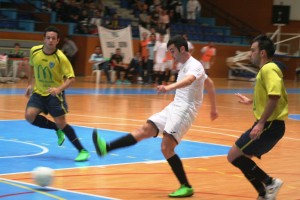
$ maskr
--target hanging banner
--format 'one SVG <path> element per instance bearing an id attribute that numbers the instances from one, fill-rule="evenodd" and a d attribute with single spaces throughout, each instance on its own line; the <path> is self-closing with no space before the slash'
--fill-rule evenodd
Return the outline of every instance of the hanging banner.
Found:
<path id="1" fill-rule="evenodd" d="M 112 54 L 115 54 L 117 48 L 121 49 L 122 56 L 124 57 L 123 62 L 127 64 L 129 64 L 131 60 L 133 57 L 132 36 L 131 31 L 131 25 L 126 28 L 117 30 L 113 30 L 107 29 L 101 26 L 98 26 L 99 36 L 100 41 L 103 55 L 106 58 L 110 58 Z"/>

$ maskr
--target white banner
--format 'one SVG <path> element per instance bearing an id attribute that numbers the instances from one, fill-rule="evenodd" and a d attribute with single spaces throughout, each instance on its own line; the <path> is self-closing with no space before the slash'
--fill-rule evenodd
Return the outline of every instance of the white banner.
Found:
<path id="1" fill-rule="evenodd" d="M 116 48 L 120 48 L 121 50 L 122 56 L 124 57 L 123 62 L 127 64 L 129 64 L 133 56 L 132 38 L 131 31 L 131 25 L 126 28 L 117 30 L 113 30 L 107 29 L 101 26 L 98 26 L 99 36 L 100 41 L 103 54 L 104 58 L 110 58 L 112 54 L 114 54 L 116 50 Z"/>

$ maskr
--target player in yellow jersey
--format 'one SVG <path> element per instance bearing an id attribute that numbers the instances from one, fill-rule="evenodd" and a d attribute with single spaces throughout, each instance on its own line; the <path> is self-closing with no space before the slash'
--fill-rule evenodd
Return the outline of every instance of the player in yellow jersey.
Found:
<path id="1" fill-rule="evenodd" d="M 78 149 L 79 153 L 75 160 L 76 161 L 86 161 L 90 156 L 89 152 L 82 146 L 74 130 L 66 121 L 66 114 L 68 111 L 68 107 L 65 96 L 64 90 L 70 86 L 75 79 L 74 72 L 72 66 L 67 58 L 61 50 L 57 49 L 57 45 L 60 40 L 60 31 L 56 27 L 50 26 L 44 30 L 44 44 L 32 47 L 30 51 L 30 58 L 29 62 L 31 67 L 29 71 L 28 84 L 25 95 L 30 97 L 26 107 L 25 116 L 26 120 L 30 123 L 41 128 L 51 129 L 55 130 L 58 138 L 58 144 L 60 147 L 63 143 L 66 135 L 73 145 Z M 54 122 L 49 120 L 40 113 L 49 114 L 53 117 Z"/>
<path id="2" fill-rule="evenodd" d="M 260 158 L 264 154 L 270 151 L 283 136 L 285 131 L 285 120 L 288 115 L 288 110 L 287 93 L 284 85 L 282 72 L 278 65 L 272 61 L 273 56 L 275 52 L 275 48 L 273 43 L 266 35 L 261 35 L 253 40 L 250 53 L 250 60 L 252 64 L 261 67 L 256 77 L 256 82 L 254 90 L 254 101 L 240 94 L 235 94 L 240 98 L 239 102 L 244 104 L 253 105 L 254 114 L 256 121 L 250 129 L 243 134 L 241 136 L 230 150 L 227 159 L 231 163 L 242 171 L 244 175 L 254 187 L 258 193 L 258 200 L 274 200 L 279 190 L 283 183 L 280 179 L 271 177 L 255 164 L 256 163 L 250 158 L 254 156 Z"/>

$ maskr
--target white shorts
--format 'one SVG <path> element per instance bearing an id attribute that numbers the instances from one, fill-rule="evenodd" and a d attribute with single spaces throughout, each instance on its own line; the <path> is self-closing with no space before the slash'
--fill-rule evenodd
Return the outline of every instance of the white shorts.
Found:
<path id="1" fill-rule="evenodd" d="M 187 12 L 187 19 L 190 19 L 195 20 L 196 18 L 196 12 Z"/>
<path id="2" fill-rule="evenodd" d="M 165 63 L 165 69 L 170 69 L 171 70 L 173 68 L 174 62 L 173 60 L 167 60 Z"/>
<path id="3" fill-rule="evenodd" d="M 201 65 L 202 64 L 204 69 L 210 69 L 210 62 L 201 61 Z"/>
<path id="4" fill-rule="evenodd" d="M 177 106 L 171 103 L 166 107 L 162 110 L 162 111 L 151 116 L 148 120 L 152 121 L 157 127 L 159 129 L 159 133 L 163 133 L 165 132 L 171 135 L 175 138 L 179 144 L 181 140 L 183 136 L 184 136 L 191 126 L 193 121 L 194 121 L 196 113 L 192 112 L 189 108 L 185 108 L 182 106 L 177 105 Z"/>
<path id="5" fill-rule="evenodd" d="M 156 71 L 163 71 L 161 72 L 165 71 L 165 63 L 156 63 L 155 65 L 154 63 L 154 67 L 153 70 Z"/>

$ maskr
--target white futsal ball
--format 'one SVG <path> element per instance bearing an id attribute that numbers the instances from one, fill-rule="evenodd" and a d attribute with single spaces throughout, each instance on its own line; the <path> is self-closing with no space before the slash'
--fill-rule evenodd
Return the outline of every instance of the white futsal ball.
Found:
<path id="1" fill-rule="evenodd" d="M 32 173 L 32 177 L 35 183 L 36 184 L 42 187 L 45 187 L 51 185 L 52 182 L 54 177 L 54 170 L 48 167 L 38 167 L 34 169 L 33 169 Z"/>

